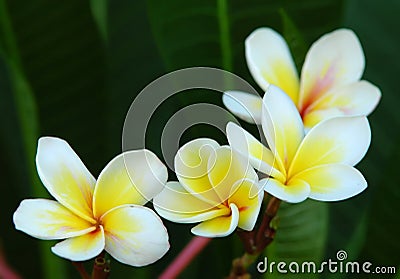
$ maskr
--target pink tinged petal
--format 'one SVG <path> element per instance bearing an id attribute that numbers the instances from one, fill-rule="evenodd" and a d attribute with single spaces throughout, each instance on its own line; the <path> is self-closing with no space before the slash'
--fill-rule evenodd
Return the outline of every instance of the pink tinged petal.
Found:
<path id="1" fill-rule="evenodd" d="M 367 187 L 367 183 L 362 174 L 356 168 L 343 164 L 329 164 L 315 167 L 302 172 L 295 176 L 295 177 L 303 180 L 309 183 L 311 189 L 310 198 L 322 201 L 338 201 L 350 198 L 362 192 Z"/>
<path id="2" fill-rule="evenodd" d="M 61 239 L 73 237 L 85 234 L 95 230 L 96 228 L 89 222 L 76 215 L 56 201 L 41 199 L 26 199 L 28 200 L 23 200 L 13 215 L 13 219 L 16 229 L 24 232 L 34 237 L 45 240 L 54 239 Z"/>
<path id="3" fill-rule="evenodd" d="M 307 55 L 302 69 L 300 90 L 299 109 L 302 115 L 306 115 L 310 106 L 322 96 L 331 89 L 358 81 L 362 75 L 364 70 L 365 62 L 363 51 L 360 43 L 356 35 L 351 30 L 341 29 L 323 36 L 312 45 Z"/>
<path id="4" fill-rule="evenodd" d="M 262 99 L 261 97 L 257 95 L 244 92 L 236 91 L 225 91 L 222 98 L 224 104 L 233 114 L 237 116 L 241 119 L 249 123 L 254 124 L 261 124 Z"/>
<path id="5" fill-rule="evenodd" d="M 92 214 L 92 197 L 95 180 L 82 162 L 66 141 L 58 138 L 48 137 L 43 137 L 39 139 L 36 162 L 38 173 L 44 185 L 53 197 L 55 197 L 59 202 L 77 215 L 95 224 Z"/>
<path id="6" fill-rule="evenodd" d="M 205 221 L 196 226 L 192 228 L 191 232 L 196 235 L 206 237 L 223 237 L 231 234 L 236 228 L 238 224 L 239 220 L 239 210 L 235 204 L 231 203 L 230 206 L 230 213 L 227 215 L 214 218 L 210 220 Z"/>
<path id="7" fill-rule="evenodd" d="M 365 116 L 371 113 L 375 108 L 380 100 L 381 94 L 379 88 L 366 81 L 360 81 L 347 85 L 334 88 L 328 92 L 313 104 L 310 108 L 309 113 L 304 116 L 303 118 L 305 125 L 310 127 L 321 121 L 337 116 Z"/>
<path id="8" fill-rule="evenodd" d="M 266 192 L 284 201 L 291 203 L 298 203 L 304 201 L 310 194 L 310 185 L 306 182 L 302 180 L 298 179 L 293 179 L 286 185 L 275 179 L 268 178 L 260 181 L 260 184 L 263 185 Z"/>
<path id="9" fill-rule="evenodd" d="M 94 215 L 99 218 L 105 213 L 115 207 L 126 204 L 137 204 L 142 205 L 151 199 L 162 190 L 167 180 L 168 175 L 166 167 L 162 163 L 155 154 L 148 150 L 136 150 L 125 152 L 119 155 L 109 162 L 100 175 L 95 190 L 93 201 L 93 205 Z"/>
<path id="10" fill-rule="evenodd" d="M 258 217 L 263 199 L 264 193 L 264 189 L 259 185 L 257 181 L 252 181 L 248 179 L 244 179 L 246 180 L 239 181 L 237 186 L 235 187 L 235 191 L 228 200 L 228 204 L 235 204 L 239 211 L 239 216 L 238 227 L 245 230 L 250 231 L 254 228 L 256 222 Z"/>
<path id="11" fill-rule="evenodd" d="M 246 59 L 249 69 L 253 77 L 261 88 L 266 92 L 268 85 L 272 84 L 281 88 L 285 93 L 289 95 L 293 102 L 297 102 L 299 89 L 299 81 L 297 71 L 288 47 L 281 35 L 269 28 L 259 28 L 252 32 L 245 41 Z"/>
<path id="12" fill-rule="evenodd" d="M 175 157 L 174 163 L 175 167 L 175 171 L 179 181 L 186 190 L 200 199 L 212 204 L 219 204 L 221 201 L 214 189 L 208 178 L 209 168 L 208 169 L 210 155 L 214 153 L 216 149 L 220 147 L 216 141 L 206 138 L 198 138 L 187 143 L 179 149 Z"/>
<path id="13" fill-rule="evenodd" d="M 178 222 L 197 222 L 204 217 L 211 215 L 209 218 L 215 217 L 212 213 L 219 209 L 217 204 L 213 204 L 206 202 L 184 189 L 179 182 L 168 182 L 162 192 L 154 198 L 153 203 L 156 211 L 163 217 L 171 221 Z"/>
<path id="14" fill-rule="evenodd" d="M 210 181 L 213 186 L 214 191 L 217 193 L 221 201 L 226 201 L 235 190 L 237 186 L 237 182 L 246 178 L 258 181 L 258 177 L 252 166 L 250 164 L 247 157 L 241 156 L 236 152 L 232 150 L 229 146 L 223 146 L 219 148 L 210 156 L 208 168 L 210 171 L 208 175 Z"/>
<path id="15" fill-rule="evenodd" d="M 355 165 L 363 158 L 367 151 L 371 140 L 371 133 L 368 121 L 365 117 L 337 117 L 322 122 L 311 129 L 304 139 L 294 159 L 289 171 L 289 178 L 304 170 L 320 165 L 326 164 L 341 163 L 351 165 Z"/>
<path id="16" fill-rule="evenodd" d="M 144 266 L 153 263 L 162 257 L 168 250 L 170 246 L 168 240 L 168 234 L 160 218 L 151 210 L 145 207 L 131 205 L 129 206 L 122 206 L 108 212 L 102 219 L 102 223 L 104 227 L 106 241 L 105 248 L 110 255 L 122 263 L 134 266 Z"/>
<path id="17" fill-rule="evenodd" d="M 276 178 L 283 180 L 285 179 L 284 175 L 279 170 L 274 156 L 272 152 L 262 144 L 254 137 L 244 129 L 232 122 L 229 122 L 226 128 L 227 136 L 230 146 L 244 157 L 247 157 L 251 165 L 256 169 L 263 173 Z"/>
<path id="18" fill-rule="evenodd" d="M 306 133 L 313 127 L 320 122 L 324 120 L 325 120 L 340 116 L 343 116 L 343 112 L 338 108 L 334 107 L 329 107 L 331 108 L 321 109 L 311 110 L 309 113 L 304 116 L 303 117 L 303 122 L 305 127 Z"/>
<path id="19" fill-rule="evenodd" d="M 73 261 L 83 261 L 88 260 L 97 256 L 104 250 L 105 244 L 104 230 L 101 225 L 97 230 L 83 235 L 67 239 L 63 241 L 58 243 L 51 248 L 52 252 L 61 257 Z"/>
<path id="20" fill-rule="evenodd" d="M 300 116 L 296 107 L 290 98 L 281 90 L 278 87 L 271 85 L 265 95 L 264 94 L 263 103 L 264 107 L 262 115 L 262 127 L 268 143 L 275 156 L 276 162 L 281 172 L 288 169 L 297 150 L 304 136 L 304 129 L 301 117 Z"/>

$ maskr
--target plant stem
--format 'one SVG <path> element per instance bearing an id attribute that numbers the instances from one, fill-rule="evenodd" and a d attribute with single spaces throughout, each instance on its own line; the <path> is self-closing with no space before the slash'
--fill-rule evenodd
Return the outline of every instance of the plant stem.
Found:
<path id="1" fill-rule="evenodd" d="M 72 261 L 72 263 L 77 270 L 81 276 L 82 279 L 91 279 L 90 275 L 89 275 L 84 267 L 82 262 L 76 262 Z"/>
<path id="2" fill-rule="evenodd" d="M 8 264 L 5 257 L 3 252 L 1 248 L 0 251 L 0 278 L 15 279 L 19 279 L 21 278 Z"/>
<path id="3" fill-rule="evenodd" d="M 192 239 L 173 261 L 164 271 L 159 277 L 159 279 L 169 279 L 176 278 L 187 266 L 193 259 L 195 257 L 206 247 L 211 240 L 211 238 L 207 238 L 198 236 L 192 237 Z"/>
<path id="4" fill-rule="evenodd" d="M 247 272 L 247 268 L 257 259 L 258 255 L 253 255 L 246 253 L 242 256 L 242 257 L 234 259 L 232 263 L 232 268 L 230 274 L 227 279 L 248 279 L 251 277 L 250 276 Z"/>
<path id="5" fill-rule="evenodd" d="M 243 231 L 239 231 L 237 232 L 244 245 L 245 251 L 244 255 L 240 257 L 233 260 L 232 265 L 231 271 L 227 279 L 249 279 L 250 276 L 247 271 L 248 266 L 252 264 L 258 257 L 262 252 L 273 240 L 275 236 L 276 230 L 276 226 L 272 222 L 276 215 L 279 208 L 281 202 L 282 201 L 272 195 L 266 207 L 263 218 L 260 225 L 257 230 L 249 231 L 251 232 Z"/>
<path id="6" fill-rule="evenodd" d="M 105 257 L 105 252 L 103 252 L 97 257 L 95 259 L 92 272 L 92 279 L 106 279 L 109 277 L 110 271 L 110 263 Z"/>
<path id="7" fill-rule="evenodd" d="M 276 228 L 270 223 L 276 215 L 279 208 L 281 201 L 277 197 L 271 196 L 264 214 L 263 219 L 256 235 L 256 239 L 255 240 L 257 249 L 256 253 L 261 253 L 272 241 L 274 237 L 276 232 Z"/>

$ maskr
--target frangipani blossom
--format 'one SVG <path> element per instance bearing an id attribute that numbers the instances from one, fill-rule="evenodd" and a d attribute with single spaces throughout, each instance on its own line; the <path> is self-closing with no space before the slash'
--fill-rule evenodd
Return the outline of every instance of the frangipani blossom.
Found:
<path id="1" fill-rule="evenodd" d="M 104 249 L 117 260 L 123 263 L 134 266 L 141 266 L 150 264 L 162 257 L 169 250 L 168 234 L 159 217 L 151 210 L 143 206 L 146 202 L 161 191 L 167 179 L 167 172 L 166 168 L 153 153 L 147 150 L 140 150 L 124 152 L 113 159 L 102 171 L 97 182 L 73 150 L 64 140 L 50 137 L 44 137 L 39 140 L 36 161 L 38 173 L 45 187 L 56 200 L 38 199 L 24 199 L 14 214 L 14 223 L 16 228 L 34 237 L 46 240 L 65 239 L 52 247 L 52 251 L 59 256 L 74 261 L 82 261 L 90 259 L 100 254 Z"/>
<path id="2" fill-rule="evenodd" d="M 202 222 L 190 230 L 197 235 L 207 237 L 220 237 L 229 235 L 238 227 L 245 230 L 252 230 L 254 226 L 258 216 L 263 197 L 263 190 L 259 188 L 257 175 L 247 161 L 234 152 L 227 146 L 221 146 L 213 140 L 204 138 L 191 141 L 180 148 L 175 157 L 175 169 L 179 182 L 169 182 L 161 193 L 154 198 L 154 206 L 159 215 L 171 221 L 181 223 L 193 223 Z"/>
<path id="3" fill-rule="evenodd" d="M 363 158 L 369 146 L 371 137 L 370 128 L 365 116 L 351 117 L 338 117 L 323 121 L 312 128 L 305 134 L 301 116 L 290 98 L 279 88 L 271 85 L 264 96 L 261 121 L 264 134 L 270 149 L 266 147 L 246 131 L 233 123 L 227 123 L 227 137 L 232 148 L 248 158 L 250 162 L 257 170 L 268 175 L 270 177 L 259 181 L 264 187 L 265 191 L 284 201 L 295 203 L 303 201 L 308 197 L 316 200 L 327 201 L 336 201 L 349 198 L 361 192 L 367 187 L 367 183 L 361 173 L 353 167 Z"/>
<path id="4" fill-rule="evenodd" d="M 296 105 L 303 120 L 304 126 L 308 129 L 323 120 L 338 116 L 357 116 L 370 114 L 379 102 L 381 94 L 377 87 L 365 80 L 360 80 L 364 70 L 365 60 L 361 45 L 357 37 L 350 29 L 340 29 L 323 36 L 312 45 L 306 56 L 300 79 L 288 47 L 281 35 L 269 28 L 259 28 L 252 32 L 246 40 L 245 45 L 247 63 L 253 78 L 265 92 L 270 84 L 280 87 L 292 100 Z M 225 106 L 246 122 L 261 124 L 261 108 L 262 99 L 255 95 L 237 91 L 229 91 L 224 94 L 223 99 Z"/>

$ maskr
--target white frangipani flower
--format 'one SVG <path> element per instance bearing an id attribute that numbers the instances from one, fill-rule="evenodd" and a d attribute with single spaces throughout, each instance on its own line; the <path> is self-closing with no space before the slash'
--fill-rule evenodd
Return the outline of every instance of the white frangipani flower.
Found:
<path id="1" fill-rule="evenodd" d="M 307 54 L 299 77 L 289 49 L 281 35 L 269 28 L 258 28 L 247 37 L 245 44 L 247 65 L 253 77 L 259 86 L 265 91 L 270 84 L 280 87 L 292 100 L 296 105 L 305 126 L 307 130 L 323 120 L 338 116 L 366 116 L 372 112 L 379 102 L 381 95 L 380 90 L 368 81 L 360 80 L 365 66 L 365 59 L 361 45 L 357 37 L 350 29 L 340 29 L 323 36 L 313 44 Z M 261 124 L 261 115 L 262 99 L 258 96 L 240 91 L 229 91 L 224 94 L 223 99 L 225 106 L 242 119 L 250 123 Z"/>
<path id="2" fill-rule="evenodd" d="M 284 201 L 295 203 L 300 202 L 309 197 L 316 200 L 327 201 L 336 201 L 349 198 L 361 192 L 367 187 L 367 183 L 361 173 L 353 167 L 363 158 L 370 144 L 371 136 L 368 120 L 364 116 L 352 117 L 338 117 L 323 121 L 313 127 L 305 134 L 304 127 L 299 113 L 291 99 L 279 88 L 271 85 L 264 96 L 261 121 L 263 132 L 267 141 L 269 149 L 246 131 L 232 122 L 227 124 L 227 136 L 231 147 L 244 156 L 248 157 L 250 162 L 257 170 L 270 176 L 260 182 L 264 187 L 265 191 Z"/>
<path id="3" fill-rule="evenodd" d="M 162 190 L 167 179 L 167 169 L 154 154 L 147 150 L 139 150 L 124 152 L 113 159 L 102 171 L 97 182 L 65 140 L 49 137 L 39 139 L 36 161 L 38 173 L 45 187 L 56 200 L 38 199 L 29 199 L 23 200 L 14 214 L 14 223 L 16 228 L 36 238 L 48 240 L 53 239 L 65 239 L 52 247 L 52 251 L 59 256 L 74 261 L 84 261 L 97 256 L 105 249 L 109 254 L 122 263 L 134 266 L 143 266 L 154 262 L 163 256 L 169 248 L 168 234 L 159 217 L 151 210 L 143 205 Z"/>
<path id="4" fill-rule="evenodd" d="M 158 214 L 171 221 L 181 223 L 201 223 L 191 229 L 193 234 L 206 237 L 222 237 L 231 234 L 237 227 L 249 231 L 253 229 L 259 213 L 263 197 L 263 190 L 259 188 L 257 174 L 244 158 L 240 157 L 227 146 L 221 146 L 213 140 L 205 138 L 201 138 L 191 141 L 180 148 L 175 158 L 175 169 L 179 182 L 168 182 L 163 191 L 154 198 L 154 205 Z"/>

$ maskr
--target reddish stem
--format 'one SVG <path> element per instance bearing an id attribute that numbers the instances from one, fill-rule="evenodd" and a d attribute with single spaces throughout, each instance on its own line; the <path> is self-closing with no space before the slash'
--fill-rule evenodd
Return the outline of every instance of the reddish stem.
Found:
<path id="1" fill-rule="evenodd" d="M 159 277 L 159 279 L 172 279 L 177 277 L 189 264 L 207 245 L 211 240 L 211 238 L 207 238 L 198 236 L 192 237 L 192 239 L 168 267 L 164 271 Z"/>
<path id="2" fill-rule="evenodd" d="M 76 262 L 72 261 L 72 265 L 76 268 L 82 279 L 89 279 L 91 278 L 90 275 L 89 275 L 84 267 L 83 263 L 81 262 Z"/>
<path id="3" fill-rule="evenodd" d="M 276 233 L 275 228 L 271 227 L 271 222 L 274 217 L 275 217 L 280 206 L 281 200 L 273 196 L 271 196 L 264 214 L 263 219 L 257 232 L 255 242 L 256 242 L 257 250 L 256 252 L 259 253 L 265 249 L 265 247 L 269 245 L 272 241 Z"/>
<path id="4" fill-rule="evenodd" d="M 92 273 L 92 279 L 106 279 L 109 277 L 110 273 L 110 265 L 109 261 L 105 258 L 105 251 L 95 258 Z"/>
<path id="5" fill-rule="evenodd" d="M 281 202 L 277 197 L 271 196 L 268 203 L 262 220 L 259 228 L 249 232 L 243 231 L 238 231 L 239 236 L 243 243 L 246 253 L 241 257 L 237 258 L 233 260 L 230 274 L 226 279 L 249 279 L 250 277 L 247 271 L 248 266 L 254 262 L 262 251 L 273 241 L 276 232 L 276 228 L 270 224 L 275 217 L 279 208 Z"/>
<path id="6" fill-rule="evenodd" d="M 2 250 L 0 248 L 0 278 L 11 279 L 19 279 L 21 278 L 8 264 L 6 260 Z"/>

